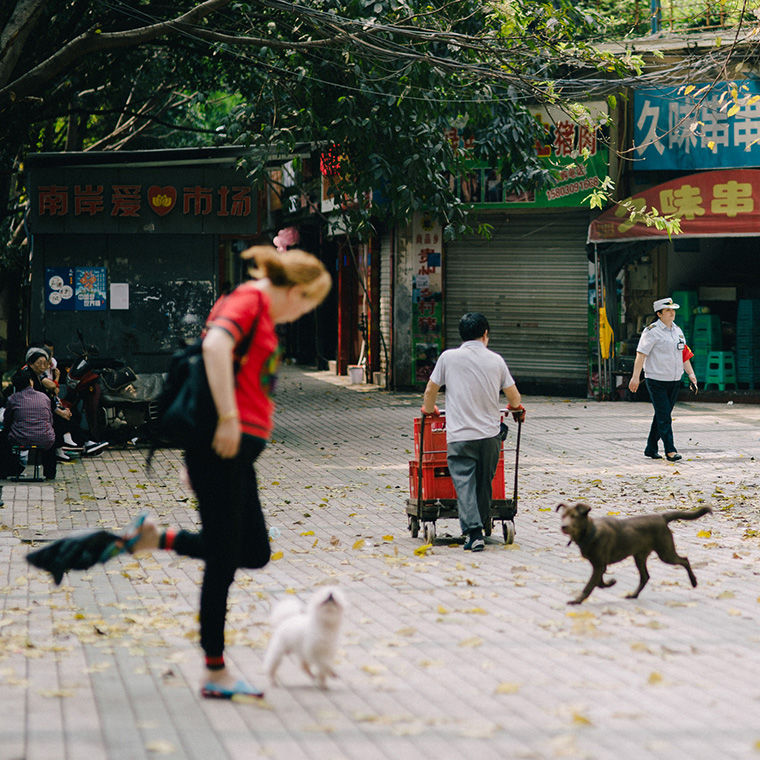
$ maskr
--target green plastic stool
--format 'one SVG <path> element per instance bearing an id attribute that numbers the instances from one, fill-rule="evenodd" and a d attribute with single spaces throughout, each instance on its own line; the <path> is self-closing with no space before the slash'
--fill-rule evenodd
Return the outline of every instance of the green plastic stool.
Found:
<path id="1" fill-rule="evenodd" d="M 726 389 L 726 385 L 733 385 L 735 389 L 737 385 L 734 351 L 711 351 L 708 355 L 707 366 L 704 384 L 705 389 L 710 385 L 717 385 L 718 389 L 722 391 Z"/>

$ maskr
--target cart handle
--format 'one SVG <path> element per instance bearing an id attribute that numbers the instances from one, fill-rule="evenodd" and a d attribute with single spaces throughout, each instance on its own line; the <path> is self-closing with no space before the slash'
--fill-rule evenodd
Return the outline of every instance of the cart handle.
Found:
<path id="1" fill-rule="evenodd" d="M 418 477 L 417 492 L 418 490 L 417 501 L 417 505 L 418 519 L 422 513 L 422 499 L 423 477 L 423 471 L 422 467 L 423 459 L 424 437 L 425 420 L 427 415 L 423 414 L 421 416 L 419 439 Z"/>
<path id="2" fill-rule="evenodd" d="M 520 443 L 521 435 L 522 421 L 518 421 L 518 426 L 516 443 L 515 454 L 515 468 L 514 479 L 513 502 L 514 509 L 516 510 L 518 497 L 518 483 L 519 461 Z"/>

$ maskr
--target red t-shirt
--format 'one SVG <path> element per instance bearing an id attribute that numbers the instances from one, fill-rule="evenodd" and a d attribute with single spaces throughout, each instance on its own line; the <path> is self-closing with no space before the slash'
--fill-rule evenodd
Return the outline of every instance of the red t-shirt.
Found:
<path id="1" fill-rule="evenodd" d="M 237 405 L 242 433 L 267 440 L 272 433 L 274 404 L 271 399 L 279 360 L 278 340 L 269 313 L 269 298 L 251 282 L 243 284 L 216 302 L 207 319 L 206 328 L 217 327 L 226 331 L 235 341 L 235 357 L 239 367 L 235 380 Z M 246 354 L 240 357 L 240 348 L 253 328 L 254 333 Z"/>

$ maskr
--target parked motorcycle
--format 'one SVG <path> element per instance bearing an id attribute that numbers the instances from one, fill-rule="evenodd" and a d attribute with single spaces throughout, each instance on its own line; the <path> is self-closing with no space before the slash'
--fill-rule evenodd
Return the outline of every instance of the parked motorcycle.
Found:
<path id="1" fill-rule="evenodd" d="M 141 438 L 148 438 L 150 426 L 155 419 L 155 400 L 160 392 L 164 376 L 160 373 L 137 374 L 121 360 L 108 357 L 101 357 L 96 346 L 85 343 L 82 333 L 78 330 L 79 344 L 67 347 L 75 357 L 66 372 L 64 403 L 74 411 L 83 412 L 87 422 L 87 437 L 93 441 L 106 440 L 111 443 L 135 442 Z"/>

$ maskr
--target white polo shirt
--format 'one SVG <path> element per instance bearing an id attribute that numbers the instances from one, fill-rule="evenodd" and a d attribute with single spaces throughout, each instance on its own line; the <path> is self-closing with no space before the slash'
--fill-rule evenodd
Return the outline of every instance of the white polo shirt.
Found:
<path id="1" fill-rule="evenodd" d="M 683 374 L 683 350 L 686 344 L 683 332 L 675 323 L 669 328 L 659 319 L 643 330 L 636 351 L 645 355 L 644 365 L 644 373 L 647 378 L 663 381 L 679 381 Z"/>
<path id="2" fill-rule="evenodd" d="M 485 439 L 499 434 L 500 417 L 500 390 L 516 385 L 501 355 L 489 349 L 479 339 L 463 342 L 459 348 L 445 350 L 439 357 L 429 379 L 438 386 L 446 386 L 446 434 L 448 442 Z"/>

